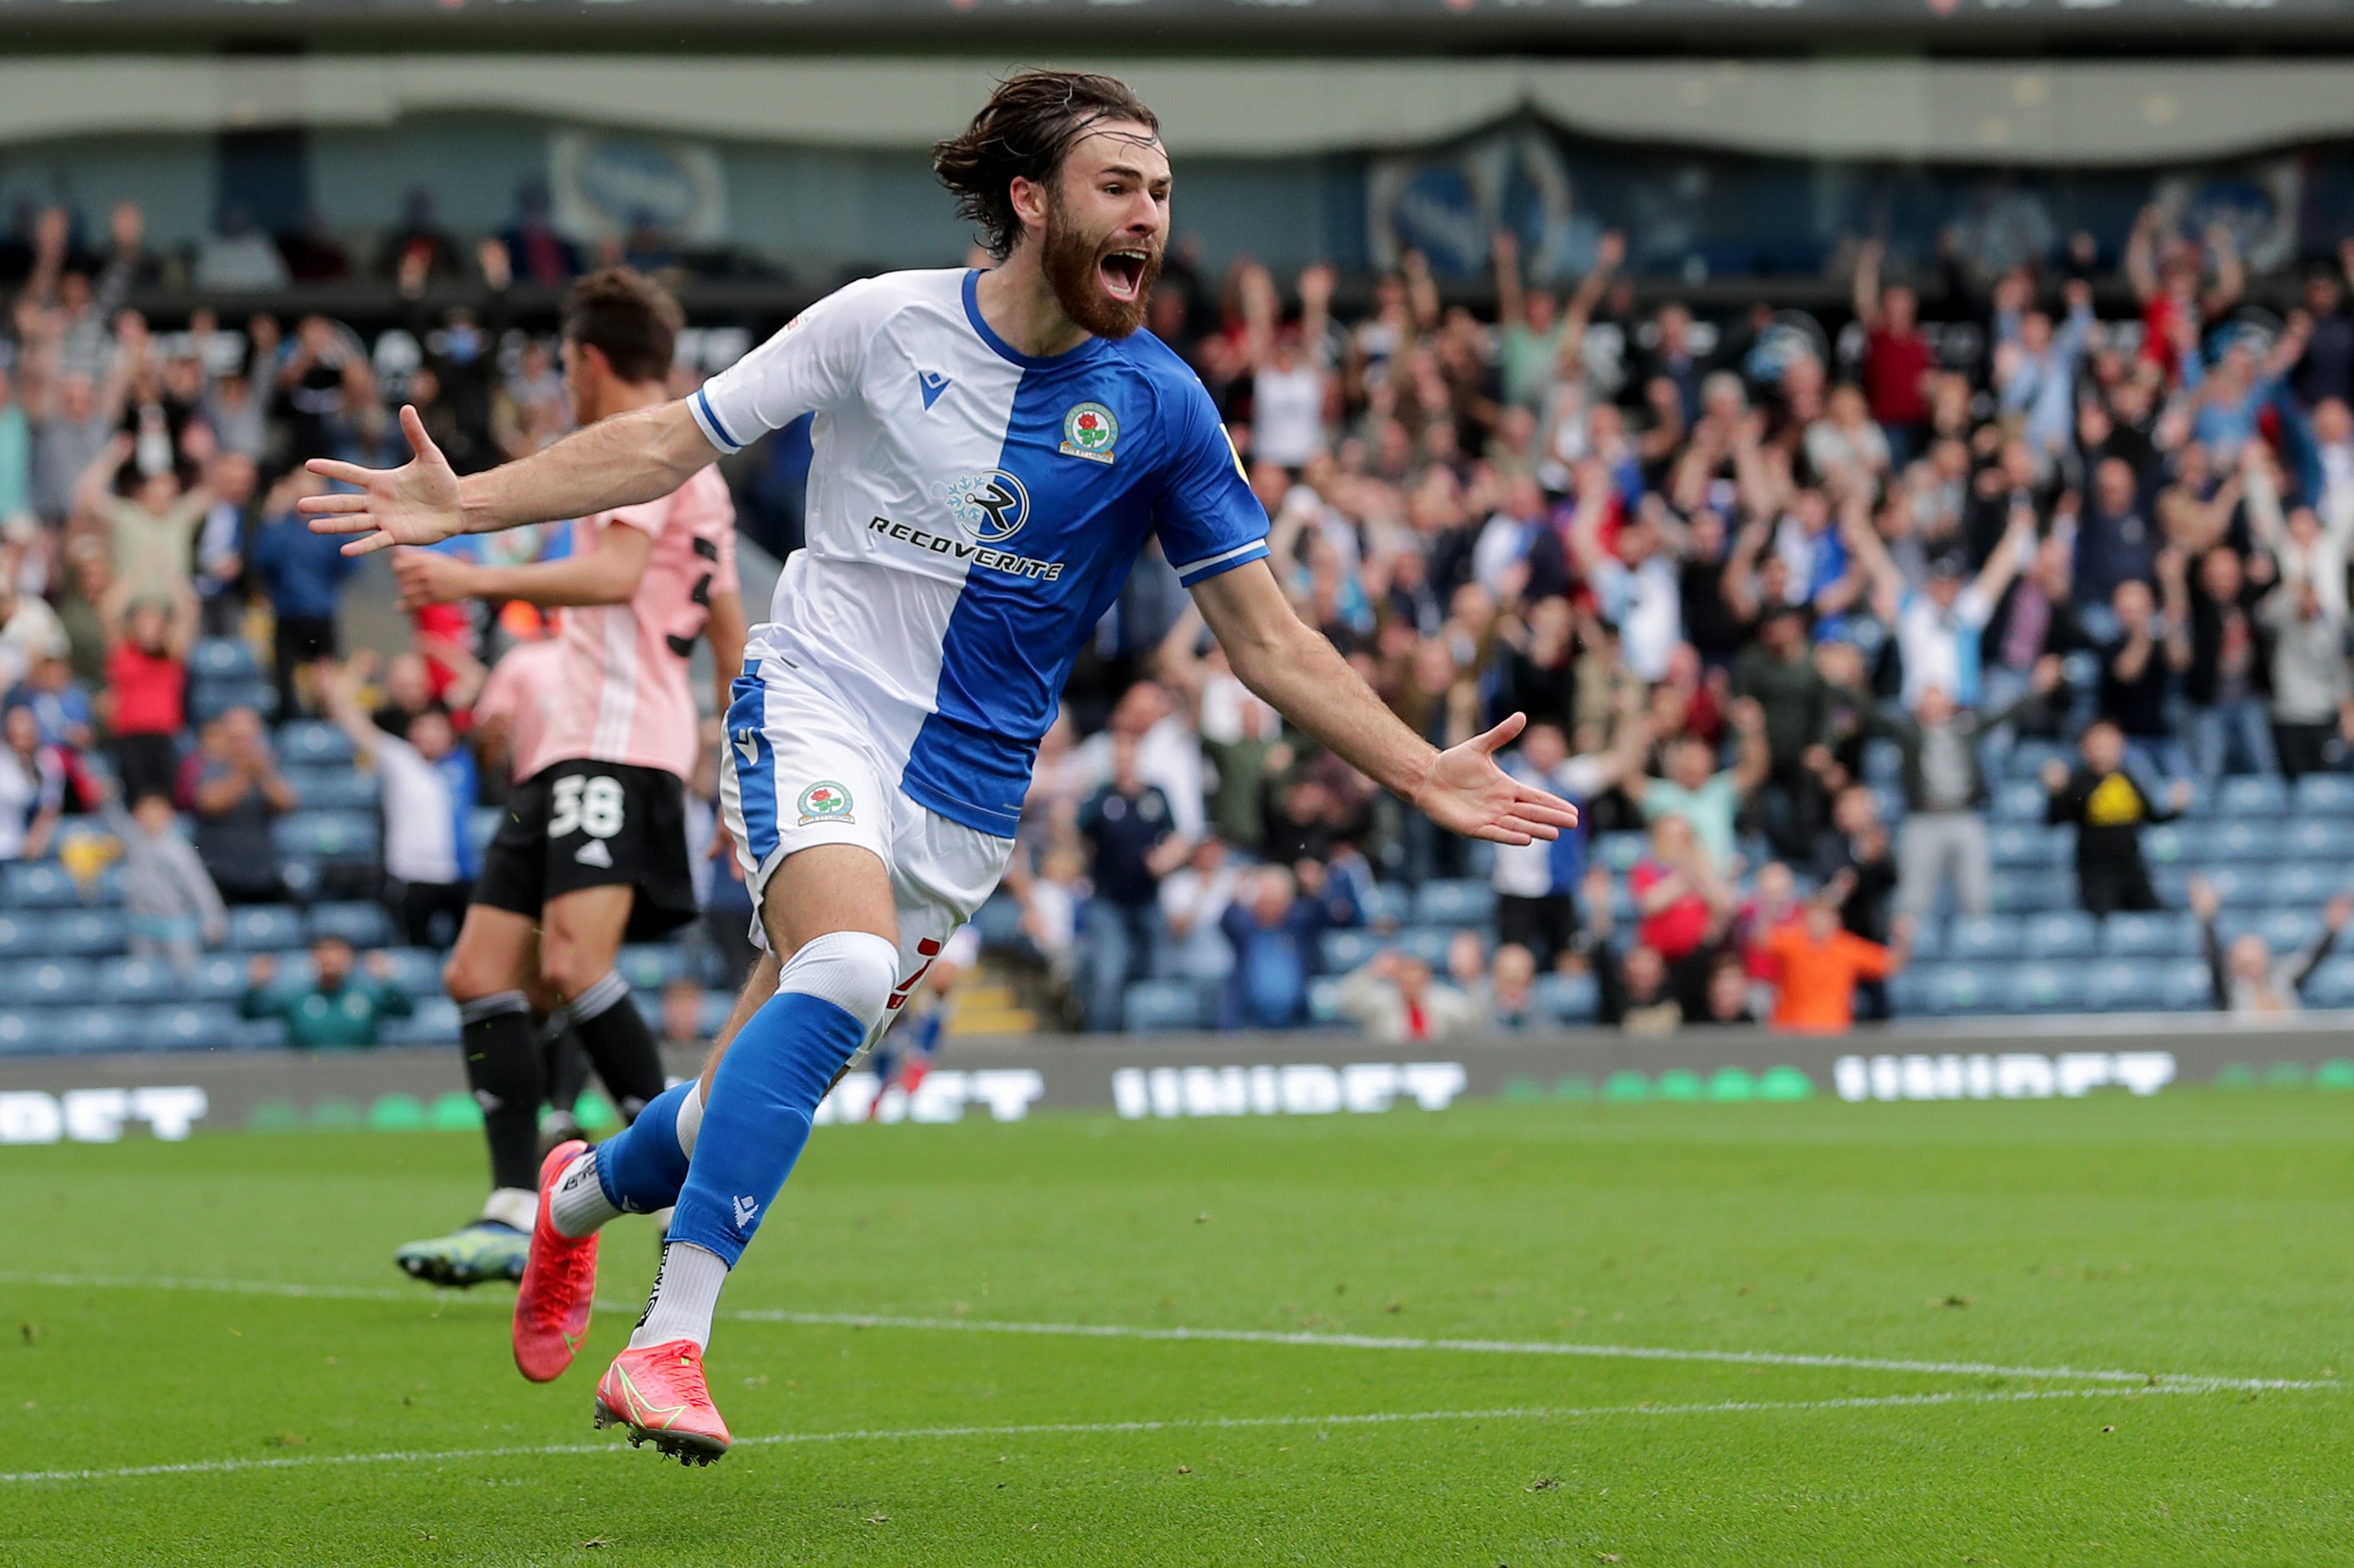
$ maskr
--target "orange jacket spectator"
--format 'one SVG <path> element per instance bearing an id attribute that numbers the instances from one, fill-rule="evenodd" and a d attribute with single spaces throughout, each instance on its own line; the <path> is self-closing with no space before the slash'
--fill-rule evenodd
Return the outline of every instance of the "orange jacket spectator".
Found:
<path id="1" fill-rule="evenodd" d="M 1774 1028 L 1797 1032 L 1829 1033 L 1844 1033 L 1853 1025 L 1853 998 L 1859 980 L 1886 978 L 1901 966 L 1901 957 L 1892 949 L 1843 930 L 1835 906 L 1820 903 L 1809 906 L 1805 921 L 1787 923 L 1767 933 L 1762 947 L 1775 962 L 1779 985 L 1770 1022 Z"/>

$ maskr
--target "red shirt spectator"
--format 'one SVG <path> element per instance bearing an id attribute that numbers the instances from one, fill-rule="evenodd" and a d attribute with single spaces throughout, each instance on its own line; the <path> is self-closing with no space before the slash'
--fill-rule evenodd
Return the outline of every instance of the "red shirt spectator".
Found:
<path id="1" fill-rule="evenodd" d="M 186 666 L 167 650 L 152 652 L 127 641 L 117 645 L 107 657 L 108 685 L 111 699 L 110 731 L 115 736 L 176 735 L 185 723 Z"/>
<path id="2" fill-rule="evenodd" d="M 1880 287 L 1883 246 L 1877 240 L 1867 242 L 1859 252 L 1853 283 L 1856 317 L 1868 334 L 1863 382 L 1871 415 L 1881 426 L 1907 429 L 1924 425 L 1930 417 L 1925 381 L 1935 362 L 1929 344 L 1917 326 L 1917 300 L 1910 289 L 1900 286 Z"/>

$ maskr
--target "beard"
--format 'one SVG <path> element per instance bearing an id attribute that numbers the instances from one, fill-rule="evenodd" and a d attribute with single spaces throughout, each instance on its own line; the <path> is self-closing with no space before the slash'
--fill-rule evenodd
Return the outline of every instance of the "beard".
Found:
<path id="1" fill-rule="evenodd" d="M 1161 266 L 1160 248 L 1085 234 L 1066 220 L 1059 199 L 1050 199 L 1041 256 L 1042 270 L 1067 319 L 1094 335 L 1113 339 L 1127 338 L 1143 324 L 1149 307 L 1151 290 Z M 1108 291 L 1103 274 L 1106 267 L 1134 269 L 1133 297 L 1122 300 Z M 1106 260 L 1122 249 L 1142 249 L 1141 262 Z"/>

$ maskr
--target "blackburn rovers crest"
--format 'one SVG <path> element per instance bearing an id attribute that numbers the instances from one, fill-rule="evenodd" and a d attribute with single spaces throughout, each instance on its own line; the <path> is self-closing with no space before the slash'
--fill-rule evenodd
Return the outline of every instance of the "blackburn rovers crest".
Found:
<path id="1" fill-rule="evenodd" d="M 1064 439 L 1059 449 L 1062 453 L 1108 464 L 1114 461 L 1114 447 L 1119 436 L 1119 425 L 1111 411 L 1100 403 L 1090 401 L 1076 404 L 1066 412 L 1064 426 Z"/>
<path id="2" fill-rule="evenodd" d="M 805 826 L 822 821 L 852 822 L 852 799 L 848 790 L 838 782 L 820 781 L 806 788 L 799 797 L 800 825 Z"/>

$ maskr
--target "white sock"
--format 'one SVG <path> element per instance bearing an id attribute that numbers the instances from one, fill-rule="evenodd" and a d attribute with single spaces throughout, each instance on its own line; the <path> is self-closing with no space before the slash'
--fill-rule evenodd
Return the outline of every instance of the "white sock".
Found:
<path id="1" fill-rule="evenodd" d="M 691 1157 L 695 1150 L 705 1107 L 698 1078 L 691 1086 L 680 1103 L 675 1118 L 675 1134 L 682 1152 Z"/>
<path id="2" fill-rule="evenodd" d="M 629 1340 L 629 1349 L 644 1349 L 681 1340 L 692 1340 L 699 1349 L 707 1348 L 716 1307 L 728 1273 L 728 1265 L 715 1253 L 689 1242 L 673 1242 L 664 1245 L 663 1259 L 645 1313 Z"/>
<path id="3" fill-rule="evenodd" d="M 557 1233 L 572 1239 L 588 1235 L 622 1213 L 607 1199 L 597 1175 L 597 1153 L 593 1148 L 575 1157 L 565 1169 L 557 1184 L 550 1204 L 550 1219 Z"/>
<path id="4" fill-rule="evenodd" d="M 485 1202 L 479 1221 L 504 1225 L 527 1234 L 535 1227 L 538 1199 L 536 1192 L 522 1189 L 499 1188 L 493 1191 Z"/>

